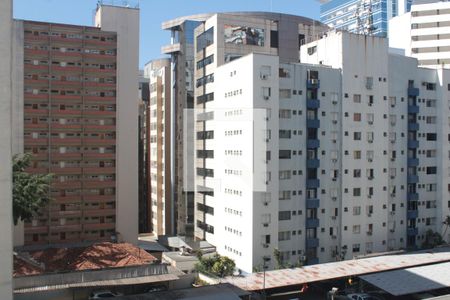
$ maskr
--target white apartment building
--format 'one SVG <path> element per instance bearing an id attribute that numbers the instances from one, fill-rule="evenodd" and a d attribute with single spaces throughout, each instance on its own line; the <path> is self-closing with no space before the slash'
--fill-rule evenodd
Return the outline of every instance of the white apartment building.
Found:
<path id="1" fill-rule="evenodd" d="M 449 139 L 449 71 L 419 68 L 415 59 L 388 53 L 388 39 L 330 31 L 326 37 L 302 46 L 300 53 L 301 63 L 282 63 L 277 55 L 251 54 L 214 69 L 215 85 L 209 91 L 214 93 L 214 101 L 208 102 L 209 110 L 197 116 L 208 122 L 200 122 L 213 137 L 197 143 L 197 157 L 205 161 L 207 167 L 199 173 L 198 186 L 202 185 L 203 202 L 197 201 L 196 214 L 197 229 L 204 229 L 205 239 L 216 246 L 219 252 L 235 260 L 238 268 L 247 273 L 263 266 L 265 257 L 270 268 L 276 267 L 274 249 L 279 250 L 282 261 L 288 265 L 322 263 L 378 252 L 419 247 L 423 242 L 428 229 L 441 233 L 442 220 L 449 214 Z"/>
<path id="2" fill-rule="evenodd" d="M 418 59 L 420 65 L 435 68 L 450 66 L 450 2 L 446 1 L 426 0 L 419 0 L 414 2 L 411 8 L 411 12 L 397 17 L 390 20 L 389 25 L 389 45 L 390 47 L 401 51 L 404 55 L 413 57 Z"/>

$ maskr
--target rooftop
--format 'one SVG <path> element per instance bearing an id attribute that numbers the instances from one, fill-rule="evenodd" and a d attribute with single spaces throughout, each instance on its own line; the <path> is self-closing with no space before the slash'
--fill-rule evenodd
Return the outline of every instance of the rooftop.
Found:
<path id="1" fill-rule="evenodd" d="M 70 248 L 51 248 L 23 253 L 18 253 L 14 258 L 14 277 L 60 272 L 90 270 L 141 265 L 150 264 L 156 261 L 157 259 L 142 249 L 131 244 L 125 243 L 116 244 L 112 243 L 100 243 L 89 246 Z"/>

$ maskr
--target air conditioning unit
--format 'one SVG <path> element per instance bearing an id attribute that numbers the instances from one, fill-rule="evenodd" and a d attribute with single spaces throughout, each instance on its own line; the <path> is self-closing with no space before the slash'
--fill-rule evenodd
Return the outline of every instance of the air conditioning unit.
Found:
<path id="1" fill-rule="evenodd" d="M 318 79 L 310 79 L 311 84 L 318 84 L 319 80 L 318 82 Z"/>
<path id="2" fill-rule="evenodd" d="M 374 177 L 373 176 L 369 176 L 368 179 L 369 180 L 373 180 Z"/>
<path id="3" fill-rule="evenodd" d="M 263 244 L 263 248 L 268 248 L 270 246 L 267 244 Z"/>
<path id="4" fill-rule="evenodd" d="M 264 100 L 269 100 L 270 97 L 268 96 L 264 96 Z"/>
<path id="5" fill-rule="evenodd" d="M 335 177 L 331 179 L 333 180 L 331 181 L 337 181 L 337 178 Z"/>
<path id="6" fill-rule="evenodd" d="M 369 101 L 368 105 L 371 106 L 374 104 L 370 102 Z"/>
<path id="7" fill-rule="evenodd" d="M 391 174 L 390 178 L 393 179 L 396 177 L 392 175 Z"/>
<path id="8" fill-rule="evenodd" d="M 391 161 L 395 161 L 395 158 L 391 158 Z"/>
<path id="9" fill-rule="evenodd" d="M 263 202 L 264 206 L 268 206 L 269 203 L 266 201 Z"/>
<path id="10" fill-rule="evenodd" d="M 368 194 L 367 196 L 368 198 L 372 198 L 372 194 Z"/>
<path id="11" fill-rule="evenodd" d="M 367 216 L 370 217 L 372 216 L 372 213 L 368 213 Z"/>
<path id="12" fill-rule="evenodd" d="M 332 120 L 333 125 L 334 124 L 337 124 L 337 120 Z"/>
<path id="13" fill-rule="evenodd" d="M 332 103 L 333 104 L 337 104 L 338 103 L 337 100 L 333 100 Z"/>
<path id="14" fill-rule="evenodd" d="M 372 158 L 368 158 L 368 162 L 372 162 L 374 160 Z"/>
<path id="15" fill-rule="evenodd" d="M 394 143 L 395 143 L 395 140 L 392 140 L 389 142 Z"/>
<path id="16" fill-rule="evenodd" d="M 373 125 L 373 121 L 368 121 L 369 126 L 370 125 Z"/>
<path id="17" fill-rule="evenodd" d="M 263 227 L 268 227 L 270 225 L 267 223 L 263 223 Z"/>
<path id="18" fill-rule="evenodd" d="M 336 239 L 337 237 L 338 236 L 334 235 L 333 234 L 332 239 Z"/>
<path id="19" fill-rule="evenodd" d="M 264 142 L 269 143 L 269 139 L 268 138 L 264 140 L 266 141 Z"/>
<path id="20" fill-rule="evenodd" d="M 393 233 L 395 232 L 395 229 L 390 229 L 390 232 Z"/>
<path id="21" fill-rule="evenodd" d="M 332 197 L 333 202 L 334 201 L 337 201 L 337 197 Z"/>
<path id="22" fill-rule="evenodd" d="M 336 216 L 332 216 L 330 217 L 334 220 L 336 220 L 337 217 Z"/>
<path id="23" fill-rule="evenodd" d="M 268 75 L 266 74 L 261 74 L 260 77 L 261 79 L 266 80 L 268 77 Z"/>
<path id="24" fill-rule="evenodd" d="M 335 139 L 332 140 L 333 143 L 337 143 L 337 140 Z"/>
<path id="25" fill-rule="evenodd" d="M 395 211 L 391 211 L 390 213 L 391 215 L 395 215 Z"/>
<path id="26" fill-rule="evenodd" d="M 269 121 L 269 117 L 265 117 L 265 120 L 268 121 Z"/>
<path id="27" fill-rule="evenodd" d="M 333 163 L 336 163 L 337 161 L 336 157 L 335 159 L 334 157 L 332 160 Z"/>
<path id="28" fill-rule="evenodd" d="M 372 235 L 372 231 L 367 231 L 367 235 Z"/>
<path id="29" fill-rule="evenodd" d="M 368 140 L 368 143 L 371 143 L 369 144 L 373 143 L 373 140 Z"/>
<path id="30" fill-rule="evenodd" d="M 391 197 L 395 197 L 397 195 L 395 193 L 391 193 L 390 195 Z"/>
<path id="31" fill-rule="evenodd" d="M 268 185 L 269 183 L 269 181 L 265 181 L 265 184 Z"/>

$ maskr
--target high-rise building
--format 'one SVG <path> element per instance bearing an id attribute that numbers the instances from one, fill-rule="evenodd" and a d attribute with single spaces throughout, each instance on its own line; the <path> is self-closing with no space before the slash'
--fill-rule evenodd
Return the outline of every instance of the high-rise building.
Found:
<path id="1" fill-rule="evenodd" d="M 184 149 L 193 147 L 192 142 L 183 140 L 184 130 L 184 110 L 193 108 L 194 102 L 193 98 L 194 88 L 194 30 L 200 23 L 205 21 L 211 15 L 207 14 L 202 14 L 183 17 L 167 21 L 162 24 L 162 29 L 171 31 L 171 39 L 170 44 L 162 47 L 162 53 L 170 55 L 170 80 L 171 93 L 170 118 L 172 126 L 170 133 L 171 156 L 170 165 L 165 168 L 170 171 L 170 185 L 163 188 L 171 191 L 171 211 L 165 213 L 170 215 L 172 233 L 182 235 L 193 236 L 194 210 L 194 193 L 185 184 L 183 180 L 186 174 L 193 173 L 193 162 L 188 162 L 184 163 L 183 157 Z"/>
<path id="2" fill-rule="evenodd" d="M 24 225 L 25 245 L 82 242 L 116 239 L 136 243 L 138 231 L 138 80 L 139 10 L 134 8 L 98 5 L 95 17 L 95 27 L 16 20 L 14 35 L 18 56 L 23 55 L 23 62 L 16 66 L 20 73 L 17 91 L 23 91 L 22 120 L 16 120 L 18 128 L 23 128 L 23 135 L 15 137 L 23 142 L 23 152 L 33 153 L 32 167 L 28 171 L 36 173 L 54 173 L 54 179 L 51 188 L 52 201 L 35 220 Z"/>
<path id="3" fill-rule="evenodd" d="M 327 33 L 323 38 L 304 45 L 300 51 L 300 63 L 290 63 L 273 54 L 251 54 L 214 68 L 214 85 L 206 84 L 207 94 L 214 92 L 214 100 L 206 102 L 208 106 L 200 117 L 196 154 L 205 166 L 197 168 L 198 185 L 203 185 L 196 200 L 196 235 L 216 246 L 219 253 L 233 258 L 238 268 L 248 273 L 266 264 L 272 269 L 280 260 L 283 265 L 311 264 L 347 259 L 366 254 L 421 246 L 429 230 L 441 233 L 443 219 L 450 214 L 448 181 L 449 171 L 447 136 L 450 132 L 448 103 L 450 74 L 446 69 L 436 70 L 418 67 L 415 59 L 388 53 L 388 39 L 336 31 Z"/>
<path id="4" fill-rule="evenodd" d="M 390 20 L 389 25 L 392 29 L 389 33 L 389 46 L 394 48 L 402 54 L 416 58 L 420 65 L 435 68 L 446 67 L 450 67 L 450 36 L 449 32 L 450 20 L 450 2 L 446 1 L 426 0 L 415 1 L 411 8 L 411 12 L 397 17 Z"/>
<path id="5" fill-rule="evenodd" d="M 12 118 L 13 107 L 12 103 L 13 95 L 13 60 L 12 33 L 13 29 L 12 10 L 12 1 L 9 0 L 0 2 L 0 39 L 3 41 L 0 45 L 0 146 L 0 158 L 2 162 L 2 167 L 0 170 L 0 190 L 2 191 L 0 197 L 0 224 L 2 228 L 2 241 L 0 244 L 0 263 L 2 270 L 0 277 L 0 299 L 9 300 L 13 298 L 12 275 L 12 253 L 13 241 L 12 226 L 13 222 L 12 213 L 12 168 L 11 164 L 12 158 L 12 131 L 13 127 Z"/>
<path id="6" fill-rule="evenodd" d="M 170 183 L 171 176 L 170 163 L 171 122 L 166 120 L 171 120 L 171 110 L 170 59 L 166 59 L 153 60 L 145 65 L 145 72 L 149 85 L 149 101 L 146 112 L 148 117 L 147 122 L 147 135 L 148 161 L 147 166 L 149 173 L 149 183 L 150 190 L 149 197 L 151 216 L 150 214 L 151 231 L 156 235 L 175 235 L 172 218 L 172 207 Z"/>
<path id="7" fill-rule="evenodd" d="M 331 27 L 337 29 L 346 30 L 353 33 L 366 34 L 386 37 L 388 33 L 388 21 L 395 16 L 401 15 L 410 10 L 412 0 L 318 0 L 321 4 L 320 13 L 320 20 Z"/>

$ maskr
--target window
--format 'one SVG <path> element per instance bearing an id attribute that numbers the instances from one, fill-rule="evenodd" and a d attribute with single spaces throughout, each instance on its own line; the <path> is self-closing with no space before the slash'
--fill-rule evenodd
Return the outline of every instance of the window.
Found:
<path id="1" fill-rule="evenodd" d="M 279 200 L 287 200 L 291 199 L 291 191 L 279 191 Z"/>
<path id="2" fill-rule="evenodd" d="M 279 40 L 278 31 L 274 30 L 271 30 L 270 33 L 270 47 L 273 48 L 278 48 Z"/>
<path id="3" fill-rule="evenodd" d="M 279 130 L 279 138 L 282 139 L 290 139 L 291 137 L 291 130 Z"/>
<path id="4" fill-rule="evenodd" d="M 358 197 L 356 196 L 361 196 L 361 189 L 359 188 L 353 188 L 353 196 Z"/>
<path id="5" fill-rule="evenodd" d="M 286 119 L 290 119 L 291 117 L 291 110 L 285 109 L 280 109 L 279 112 L 279 118 Z"/>
<path id="6" fill-rule="evenodd" d="M 290 159 L 291 157 L 291 150 L 279 150 L 279 159 Z"/>
<path id="7" fill-rule="evenodd" d="M 280 221 L 285 220 L 290 220 L 291 218 L 291 211 L 280 211 L 279 214 L 279 219 Z"/>
<path id="8" fill-rule="evenodd" d="M 359 234 L 360 232 L 360 225 L 353 225 L 353 233 L 355 234 Z"/>
<path id="9" fill-rule="evenodd" d="M 353 154 L 354 159 L 361 159 L 361 151 L 354 151 Z"/>
<path id="10" fill-rule="evenodd" d="M 354 113 L 353 117 L 353 121 L 358 122 L 362 121 L 361 120 L 361 113 Z"/>
<path id="11" fill-rule="evenodd" d="M 354 140 L 361 140 L 361 132 L 354 132 L 353 137 Z"/>
<path id="12" fill-rule="evenodd" d="M 291 90 L 289 89 L 280 89 L 279 92 L 279 97 L 282 98 L 288 99 L 291 98 Z"/>
<path id="13" fill-rule="evenodd" d="M 437 134 L 435 133 L 427 133 L 426 136 L 427 141 L 436 141 L 437 139 Z"/>
<path id="14" fill-rule="evenodd" d="M 354 206 L 353 209 L 353 215 L 360 215 L 361 213 L 361 207 L 359 206 Z"/>
<path id="15" fill-rule="evenodd" d="M 353 244 L 352 248 L 352 252 L 360 252 L 360 245 L 359 243 L 357 244 Z"/>
<path id="16" fill-rule="evenodd" d="M 353 102 L 356 103 L 360 103 L 361 101 L 361 95 L 359 94 L 354 94 L 353 97 Z"/>
<path id="17" fill-rule="evenodd" d="M 278 235 L 278 241 L 286 241 L 291 239 L 291 232 L 289 231 L 282 231 L 284 232 L 279 232 Z"/>
<path id="18" fill-rule="evenodd" d="M 282 180 L 286 180 L 291 178 L 291 172 L 290 170 L 287 170 L 283 171 L 279 171 L 279 179 Z"/>
<path id="19" fill-rule="evenodd" d="M 426 174 L 436 174 L 437 169 L 434 165 L 433 167 L 427 167 L 426 170 Z"/>
<path id="20" fill-rule="evenodd" d="M 361 176 L 361 169 L 354 169 L 353 172 L 353 177 L 356 178 L 360 178 Z"/>

